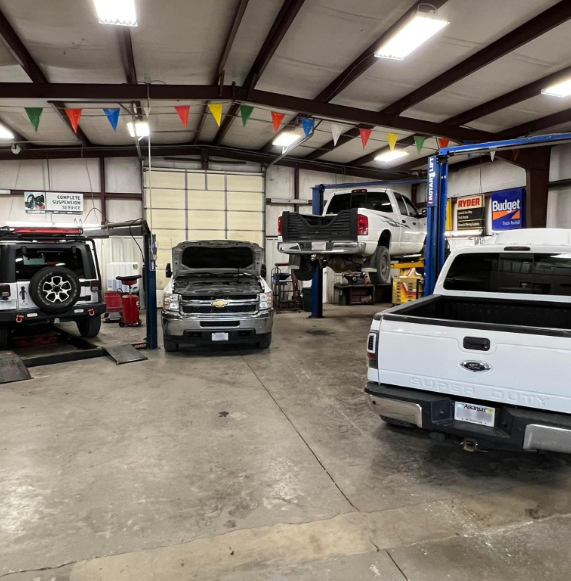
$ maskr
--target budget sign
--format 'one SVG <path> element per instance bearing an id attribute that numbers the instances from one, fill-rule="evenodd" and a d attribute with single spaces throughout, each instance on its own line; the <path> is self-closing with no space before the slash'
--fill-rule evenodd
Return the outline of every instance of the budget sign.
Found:
<path id="1" fill-rule="evenodd" d="M 517 188 L 516 189 L 506 190 L 492 193 L 492 231 L 500 231 L 522 228 L 524 225 L 524 198 L 525 188 Z"/>

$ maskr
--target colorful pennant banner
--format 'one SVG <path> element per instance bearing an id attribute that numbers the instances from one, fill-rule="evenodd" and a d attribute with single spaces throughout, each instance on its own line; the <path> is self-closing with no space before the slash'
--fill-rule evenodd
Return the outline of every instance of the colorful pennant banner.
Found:
<path id="1" fill-rule="evenodd" d="M 215 103 L 210 103 L 209 102 L 208 107 L 211 113 L 215 119 L 219 127 L 221 125 L 221 121 L 223 108 L 223 104 Z"/>
<path id="2" fill-rule="evenodd" d="M 44 108 L 31 108 L 27 107 L 25 110 L 31 123 L 37 133 L 38 130 L 40 119 Z"/>
<path id="3" fill-rule="evenodd" d="M 372 132 L 372 129 L 360 128 L 359 130 L 360 134 L 361 142 L 362 140 L 363 149 L 365 148 L 368 141 Z"/>
<path id="4" fill-rule="evenodd" d="M 465 140 L 464 143 L 464 145 L 470 145 L 476 143 L 474 140 Z M 467 159 L 471 159 L 472 155 L 473 154 L 469 153 L 467 155 Z"/>
<path id="5" fill-rule="evenodd" d="M 303 129 L 304 131 L 305 137 L 307 137 L 312 134 L 314 127 L 314 119 L 310 118 L 302 118 L 301 120 Z"/>
<path id="6" fill-rule="evenodd" d="M 254 109 L 254 107 L 253 106 L 245 105 L 240 105 L 240 112 L 242 120 L 243 126 L 247 126 L 246 125 Z"/>
<path id="7" fill-rule="evenodd" d="M 331 129 L 332 137 L 334 144 L 334 146 L 336 146 L 339 138 L 343 130 L 343 127 L 339 125 L 335 124 L 331 124 Z"/>
<path id="8" fill-rule="evenodd" d="M 386 133 L 387 137 L 390 149 L 390 150 L 394 150 L 395 147 L 398 140 L 398 134 L 394 133 Z"/>
<path id="9" fill-rule="evenodd" d="M 70 121 L 72 127 L 75 133 L 77 134 L 79 123 L 82 112 L 82 108 L 66 108 L 65 111 Z"/>
<path id="10" fill-rule="evenodd" d="M 494 161 L 496 153 L 496 151 L 495 149 L 491 149 L 490 152 L 490 157 L 492 162 Z"/>
<path id="11" fill-rule="evenodd" d="M 188 106 L 175 106 L 175 110 L 176 110 L 181 120 L 184 127 L 188 129 L 188 125 L 190 110 L 190 106 L 186 105 Z"/>
<path id="12" fill-rule="evenodd" d="M 417 150 L 418 153 L 421 154 L 424 143 L 428 137 L 424 136 L 414 136 L 414 139 Z"/>
<path id="13" fill-rule="evenodd" d="M 274 112 L 272 111 L 271 113 L 274 132 L 278 133 L 281 124 L 286 114 Z"/>
<path id="14" fill-rule="evenodd" d="M 120 112 L 120 108 L 104 108 L 103 110 L 113 129 L 116 133 Z"/>
<path id="15" fill-rule="evenodd" d="M 437 138 L 438 144 L 440 148 L 444 148 L 448 147 L 449 143 L 450 143 L 450 139 L 446 138 Z"/>

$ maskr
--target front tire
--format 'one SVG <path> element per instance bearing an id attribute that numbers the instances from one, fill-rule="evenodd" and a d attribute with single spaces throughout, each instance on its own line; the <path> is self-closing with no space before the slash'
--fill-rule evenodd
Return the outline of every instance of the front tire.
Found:
<path id="1" fill-rule="evenodd" d="M 6 326 L 0 326 L 0 349 L 6 349 L 8 348 L 9 338 L 9 328 Z"/>
<path id="2" fill-rule="evenodd" d="M 391 262 L 389 250 L 386 246 L 378 246 L 376 251 L 371 261 L 373 267 L 377 269 L 376 272 L 370 272 L 369 275 L 372 283 L 376 285 L 383 285 L 390 284 L 391 280 Z"/>
<path id="3" fill-rule="evenodd" d="M 300 266 L 296 269 L 292 268 L 292 274 L 300 281 L 311 281 L 315 274 L 317 266 L 316 262 L 312 261 L 307 258 L 302 258 Z"/>
<path id="4" fill-rule="evenodd" d="M 176 343 L 171 341 L 165 340 L 164 343 L 164 348 L 166 352 L 177 352 L 179 349 L 179 344 Z"/>
<path id="5" fill-rule="evenodd" d="M 79 331 L 82 337 L 87 338 L 95 338 L 99 334 L 101 327 L 101 316 L 94 316 L 76 322 Z"/>
<path id="6" fill-rule="evenodd" d="M 259 349 L 267 349 L 270 347 L 272 340 L 272 334 L 270 333 L 266 335 L 256 344 Z"/>

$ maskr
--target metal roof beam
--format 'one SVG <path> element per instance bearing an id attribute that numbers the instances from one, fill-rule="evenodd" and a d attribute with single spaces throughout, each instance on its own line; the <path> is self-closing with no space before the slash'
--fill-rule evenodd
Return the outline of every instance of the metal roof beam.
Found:
<path id="1" fill-rule="evenodd" d="M 571 1 L 563 0 L 489 45 L 394 103 L 382 111 L 391 114 L 399 114 L 434 95 L 475 72 L 562 24 L 571 18 Z"/>
<path id="2" fill-rule="evenodd" d="M 217 100 L 249 103 L 261 106 L 297 112 L 316 117 L 343 121 L 357 125 L 361 124 L 391 128 L 428 135 L 438 135 L 457 140 L 487 140 L 495 135 L 488 132 L 471 129 L 455 127 L 444 124 L 385 114 L 363 109 L 328 103 L 319 103 L 309 99 L 257 90 L 249 90 L 233 86 L 165 85 L 74 84 L 50 84 L 44 85 L 24 83 L 0 83 L 0 94 L 5 98 L 74 100 L 80 102 L 128 102 L 139 99 L 143 100 L 147 98 L 147 89 L 152 100 Z"/>
<path id="3" fill-rule="evenodd" d="M 245 80 L 241 88 L 250 89 L 254 88 L 294 20 L 305 1 L 306 0 L 285 0 Z M 214 139 L 214 144 L 219 145 L 227 134 L 239 110 L 239 105 L 233 104 L 225 117 L 223 122 Z"/>

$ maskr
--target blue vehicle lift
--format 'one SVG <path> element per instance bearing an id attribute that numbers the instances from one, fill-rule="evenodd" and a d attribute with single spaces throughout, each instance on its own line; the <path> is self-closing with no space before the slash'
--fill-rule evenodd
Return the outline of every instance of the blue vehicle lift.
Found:
<path id="1" fill-rule="evenodd" d="M 317 185 L 312 188 L 312 211 L 313 215 L 322 215 L 324 208 L 324 196 L 325 190 L 358 189 L 362 188 L 367 189 L 373 187 L 383 187 L 395 184 L 416 184 L 425 183 L 424 179 L 410 179 L 406 180 L 379 181 L 356 183 L 328 184 L 321 184 Z M 312 284 L 312 318 L 323 318 L 323 268 L 318 266 L 315 273 Z"/>
<path id="2" fill-rule="evenodd" d="M 453 156 L 487 152 L 520 149 L 532 147 L 553 145 L 571 142 L 571 133 L 562 133 L 523 138 L 489 142 L 451 147 L 441 148 L 435 156 L 428 157 L 427 191 L 427 243 L 425 259 L 425 295 L 432 294 L 445 259 L 445 234 L 448 181 L 449 158 Z"/>

